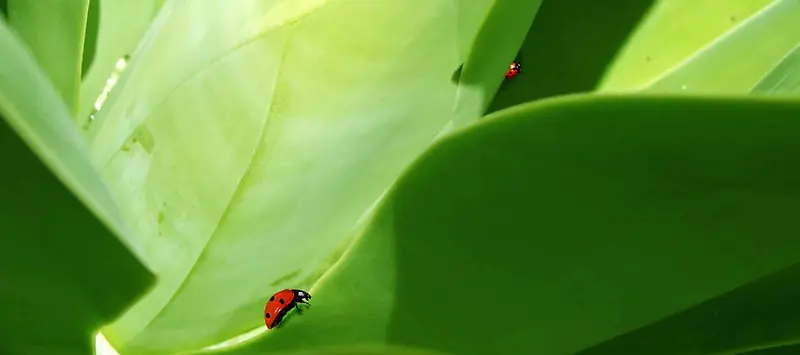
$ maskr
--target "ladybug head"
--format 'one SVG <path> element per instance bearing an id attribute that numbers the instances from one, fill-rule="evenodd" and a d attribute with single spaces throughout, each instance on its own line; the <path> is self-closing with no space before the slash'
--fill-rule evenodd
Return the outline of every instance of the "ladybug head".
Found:
<path id="1" fill-rule="evenodd" d="M 300 301 L 307 301 L 311 299 L 311 295 L 308 293 L 304 291 L 300 290 L 297 290 L 295 291 L 296 295 Z"/>

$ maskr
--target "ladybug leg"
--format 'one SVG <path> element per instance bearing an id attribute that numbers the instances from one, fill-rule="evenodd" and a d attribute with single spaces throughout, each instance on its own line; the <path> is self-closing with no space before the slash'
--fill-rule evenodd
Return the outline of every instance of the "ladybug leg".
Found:
<path id="1" fill-rule="evenodd" d="M 297 312 L 301 314 L 302 313 L 302 309 L 299 307 L 299 303 L 296 303 L 295 306 L 295 310 L 296 308 Z"/>

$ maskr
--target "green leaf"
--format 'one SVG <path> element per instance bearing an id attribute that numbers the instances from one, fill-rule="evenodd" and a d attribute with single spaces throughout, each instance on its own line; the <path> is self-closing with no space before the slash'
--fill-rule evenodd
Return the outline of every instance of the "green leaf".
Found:
<path id="1" fill-rule="evenodd" d="M 166 0 L 99 0 L 99 25 L 93 64 L 89 70 L 84 76 L 81 86 L 82 95 L 77 117 L 77 121 L 80 126 L 86 125 L 90 115 L 95 108 L 95 103 L 115 68 L 117 61 L 125 56 L 130 56 L 135 50 L 145 32 Z"/>
<path id="2" fill-rule="evenodd" d="M 654 2 L 653 6 L 639 24 L 606 72 L 602 82 L 597 89 L 605 91 L 617 91 L 638 90 L 709 44 L 721 35 L 766 6 L 771 0 L 659 0 Z"/>
<path id="3" fill-rule="evenodd" d="M 168 1 L 160 12 L 89 131 L 93 151 L 128 220 L 136 221 L 136 241 L 144 246 L 146 263 L 158 273 L 161 281 L 151 294 L 103 333 L 121 351 L 156 353 L 197 349 L 220 342 L 263 324 L 261 310 L 266 299 L 281 287 L 310 287 L 341 255 L 357 231 L 357 222 L 412 160 L 427 147 L 445 125 L 459 115 L 479 116 L 481 112 L 454 109 L 457 87 L 450 79 L 462 59 L 458 43 L 470 43 L 468 31 L 453 31 L 459 20 L 451 0 L 386 2 L 303 0 L 241 2 L 235 6 L 223 0 L 206 2 Z"/>
<path id="4" fill-rule="evenodd" d="M 774 66 L 800 43 L 800 22 L 796 21 L 800 13 L 800 3 L 796 0 L 776 0 L 763 9 L 655 81 L 644 90 L 651 93 L 683 92 L 688 93 L 723 94 L 742 94 L 751 92 L 755 85 L 764 78 Z"/>
<path id="5" fill-rule="evenodd" d="M 26 42 L 39 64 L 50 79 L 69 109 L 72 117 L 77 111 L 83 54 L 84 38 L 89 4 L 89 0 L 10 0 L 8 4 L 8 22 L 16 31 L 22 40 Z"/>
<path id="6" fill-rule="evenodd" d="M 488 112 L 492 112 L 526 102 L 560 95 L 594 90 L 630 34 L 655 0 L 620 0 L 608 1 L 586 0 L 560 0 L 543 2 L 530 28 L 520 51 L 522 70 L 521 74 L 512 80 L 505 81 L 489 107 Z"/>
<path id="7" fill-rule="evenodd" d="M 511 108 L 435 144 L 400 178 L 376 212 L 374 220 L 337 266 L 312 291 L 312 307 L 300 315 L 292 313 L 279 328 L 237 348 L 216 353 L 243 355 L 313 347 L 367 343 L 417 347 L 457 354 L 571 354 L 667 317 L 772 273 L 800 262 L 800 243 L 796 212 L 800 204 L 800 120 L 800 102 L 760 99 L 750 100 L 628 96 L 572 96 Z"/>
<path id="8" fill-rule="evenodd" d="M 35 63 L 35 59 L 21 41 L 14 36 L 4 21 L 0 20 L 0 95 L 0 154 L 8 170 L 0 175 L 0 277 L 3 285 L 0 289 L 0 354 L 86 354 L 91 352 L 94 332 L 99 326 L 112 320 L 153 282 L 153 277 L 138 261 L 116 236 L 126 232 L 118 212 L 95 168 L 88 157 L 86 143 L 73 124 L 69 113 L 55 89 Z"/>
<path id="9" fill-rule="evenodd" d="M 800 264 L 797 264 L 725 294 L 702 303 L 687 310 L 606 342 L 580 353 L 579 355 L 644 354 L 658 355 L 679 354 L 685 355 L 704 354 L 738 354 L 757 349 L 767 350 L 800 342 L 800 268 Z"/>
<path id="10" fill-rule="evenodd" d="M 795 95 L 800 93 L 800 42 L 786 57 L 781 60 L 779 64 L 775 67 L 753 88 L 752 92 L 757 94 L 778 95 Z"/>

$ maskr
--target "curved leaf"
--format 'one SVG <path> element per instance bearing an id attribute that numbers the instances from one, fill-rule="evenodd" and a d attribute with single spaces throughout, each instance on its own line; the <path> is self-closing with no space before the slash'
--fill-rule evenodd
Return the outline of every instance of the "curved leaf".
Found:
<path id="1" fill-rule="evenodd" d="M 145 259 L 163 281 L 149 296 L 103 333 L 121 351 L 154 353 L 197 349 L 230 338 L 262 324 L 261 310 L 267 297 L 282 287 L 310 287 L 340 256 L 351 241 L 359 219 L 413 158 L 426 148 L 442 128 L 455 117 L 456 86 L 450 78 L 460 62 L 458 43 L 467 43 L 468 32 L 453 30 L 458 20 L 451 0 L 417 0 L 404 2 L 345 0 L 247 0 L 230 7 L 230 2 L 219 0 L 199 4 L 187 1 L 167 1 L 90 130 L 95 158 L 101 163 L 127 218 L 136 223 L 137 241 L 145 246 Z M 481 112 L 460 112 L 478 117 Z M 214 311 L 198 313 L 198 307 Z"/>
<path id="2" fill-rule="evenodd" d="M 313 307 L 301 315 L 293 314 L 282 327 L 236 349 L 217 352 L 239 355 L 281 350 L 362 343 L 382 343 L 423 348 L 457 354 L 571 354 L 683 310 L 800 261 L 800 243 L 796 218 L 800 202 L 800 103 L 789 101 L 652 97 L 576 96 L 512 108 L 435 144 L 401 177 L 378 209 L 372 223 L 330 274 L 313 289 Z"/>
<path id="3" fill-rule="evenodd" d="M 112 320 L 152 283 L 153 278 L 116 236 L 127 232 L 103 182 L 89 159 L 85 141 L 74 126 L 67 109 L 44 73 L 40 71 L 33 56 L 0 20 L 0 100 L 0 154 L 8 169 L 0 177 L 0 301 L 0 351 L 4 354 L 85 354 L 91 352 L 92 334 L 99 326 Z"/>
<path id="4" fill-rule="evenodd" d="M 10 0 L 8 4 L 8 21 L 23 41 L 25 41 L 39 64 L 55 86 L 64 102 L 70 110 L 70 116 L 74 115 L 77 111 L 81 73 L 84 41 L 89 4 L 89 0 Z"/>

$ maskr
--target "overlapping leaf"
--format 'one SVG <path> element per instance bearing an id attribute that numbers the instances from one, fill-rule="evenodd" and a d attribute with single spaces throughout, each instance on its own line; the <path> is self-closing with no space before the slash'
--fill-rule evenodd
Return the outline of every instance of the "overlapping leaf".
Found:
<path id="1" fill-rule="evenodd" d="M 344 260 L 315 288 L 313 307 L 301 315 L 292 314 L 280 329 L 222 354 L 264 354 L 289 349 L 381 343 L 459 354 L 493 354 L 536 353 L 558 355 L 572 354 L 706 301 L 800 261 L 800 243 L 796 218 L 800 205 L 800 103 L 774 100 L 696 99 L 579 96 L 527 105 L 500 112 L 492 119 L 439 142 L 414 163 L 377 210 L 375 219 Z M 737 336 L 718 337 L 708 322 L 698 322 L 682 332 L 702 341 L 714 336 L 718 350 L 744 341 Z M 683 352 L 659 352 L 665 344 L 644 341 L 636 353 L 679 354 Z M 727 315 L 728 323 L 752 320 L 752 311 Z"/>
<path id="2" fill-rule="evenodd" d="M 33 55 L 0 19 L 0 154 L 6 166 L 0 180 L 0 298 L 0 351 L 4 354 L 85 354 L 91 352 L 92 332 L 121 313 L 152 281 L 152 276 L 127 249 L 137 250 L 135 245 L 125 245 L 117 236 L 127 234 L 127 229 L 89 157 L 85 141 L 74 126 L 68 110 L 47 77 L 39 68 Z"/>

